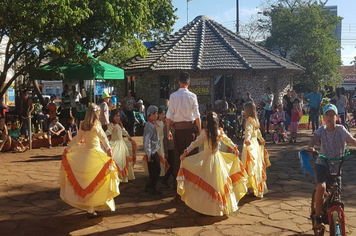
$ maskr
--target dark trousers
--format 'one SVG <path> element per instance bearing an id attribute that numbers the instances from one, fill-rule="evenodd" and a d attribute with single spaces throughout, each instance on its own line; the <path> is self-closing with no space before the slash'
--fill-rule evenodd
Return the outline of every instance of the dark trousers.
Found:
<path id="1" fill-rule="evenodd" d="M 172 150 L 168 150 L 168 158 L 167 160 L 170 166 L 167 171 L 164 177 L 163 178 L 164 181 L 167 181 L 171 175 L 172 176 L 173 176 L 174 164 L 174 159 L 175 161 L 174 154 L 174 149 L 170 149 Z"/>
<path id="2" fill-rule="evenodd" d="M 178 172 L 180 168 L 180 155 L 183 154 L 185 148 L 186 149 L 191 143 L 191 142 L 195 140 L 196 136 L 196 132 L 195 128 L 190 128 L 192 129 L 176 129 L 174 135 L 174 169 L 173 174 L 176 179 Z M 198 153 L 198 148 L 195 149 L 188 154 L 191 155 Z"/>
<path id="3" fill-rule="evenodd" d="M 270 123 L 270 119 L 272 112 L 271 110 L 265 110 L 265 115 L 264 125 L 265 125 L 266 122 L 267 124 L 266 123 L 267 128 L 267 132 L 269 132 Z M 263 127 L 264 129 L 265 127 L 263 125 Z"/>
<path id="4" fill-rule="evenodd" d="M 318 108 L 310 107 L 309 116 L 312 123 L 312 128 L 313 132 L 319 128 L 319 110 Z"/>
<path id="5" fill-rule="evenodd" d="M 150 180 L 146 187 L 147 188 L 149 188 L 156 189 L 157 181 L 159 177 L 160 171 L 160 160 L 157 152 L 151 155 L 151 161 L 146 163 L 148 164 L 148 166 L 149 176 Z"/>
<path id="6" fill-rule="evenodd" d="M 128 132 L 130 136 L 134 136 L 134 134 L 133 129 L 135 120 L 133 111 L 125 110 L 124 112 L 126 115 L 128 120 L 127 123 L 127 128 L 126 126 L 127 132 Z"/>

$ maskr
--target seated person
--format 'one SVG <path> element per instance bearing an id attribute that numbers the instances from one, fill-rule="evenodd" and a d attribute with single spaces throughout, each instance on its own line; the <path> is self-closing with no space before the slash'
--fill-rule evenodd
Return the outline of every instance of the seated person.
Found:
<path id="1" fill-rule="evenodd" d="M 59 122 L 59 118 L 57 117 L 50 123 L 49 128 L 49 137 L 48 135 L 49 143 L 49 148 L 53 147 L 52 146 L 52 144 L 51 139 L 54 138 L 64 137 L 63 139 L 63 143 L 66 143 L 66 139 L 67 133 L 64 126 Z"/>
<path id="2" fill-rule="evenodd" d="M 14 121 L 11 121 L 11 129 L 7 132 L 9 132 L 9 136 L 13 139 L 12 140 L 18 141 L 21 134 L 21 132 L 19 128 L 18 127 L 17 121 L 16 120 L 12 120 Z"/>
<path id="3" fill-rule="evenodd" d="M 284 132 L 284 123 L 286 120 L 285 115 L 285 111 L 283 111 L 283 105 L 281 104 L 279 104 L 277 108 L 277 112 L 276 110 L 275 114 L 277 117 L 279 128 L 281 132 Z"/>
<path id="4" fill-rule="evenodd" d="M 75 118 L 73 117 L 71 117 L 69 121 L 70 123 L 69 129 L 68 132 L 68 139 L 70 142 L 73 138 L 74 137 L 77 135 L 78 131 L 78 127 L 76 123 L 75 122 Z"/>
<path id="5" fill-rule="evenodd" d="M 23 145 L 19 138 L 20 138 L 21 132 L 19 128 L 18 129 L 18 124 L 16 120 L 12 120 L 14 121 L 11 121 L 11 129 L 8 130 L 9 135 L 11 138 L 11 142 L 14 150 L 16 151 L 23 152 L 27 150 L 27 148 L 23 146 Z"/>

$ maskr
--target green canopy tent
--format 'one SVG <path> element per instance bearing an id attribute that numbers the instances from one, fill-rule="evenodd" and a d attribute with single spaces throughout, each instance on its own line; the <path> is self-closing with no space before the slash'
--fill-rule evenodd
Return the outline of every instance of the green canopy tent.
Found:
<path id="1" fill-rule="evenodd" d="M 104 62 L 96 59 L 90 56 L 90 63 L 83 65 L 79 63 L 69 63 L 65 60 L 54 60 L 38 68 L 36 72 L 36 78 L 43 80 L 64 80 L 62 79 L 71 80 L 94 80 L 94 89 L 95 87 L 95 80 L 113 80 L 124 79 L 124 70 Z M 95 88 L 94 90 L 94 103 L 95 101 Z"/>

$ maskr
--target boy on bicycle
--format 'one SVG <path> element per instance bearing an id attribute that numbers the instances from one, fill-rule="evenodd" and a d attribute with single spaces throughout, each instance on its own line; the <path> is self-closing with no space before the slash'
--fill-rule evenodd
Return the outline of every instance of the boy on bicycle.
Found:
<path id="1" fill-rule="evenodd" d="M 315 131 L 314 136 L 308 143 L 308 150 L 315 151 L 313 145 L 317 143 L 321 139 L 321 148 L 320 153 L 328 158 L 342 157 L 345 153 L 345 145 L 347 141 L 356 147 L 356 139 L 341 125 L 336 124 L 338 117 L 338 112 L 336 106 L 332 104 L 329 104 L 324 107 L 323 114 L 323 119 L 326 125 L 321 126 Z M 328 179 L 328 173 L 327 166 L 319 156 L 315 163 L 315 176 L 317 184 L 315 198 L 315 221 L 314 229 L 317 229 L 323 226 L 322 217 L 321 213 L 324 195 L 326 191 L 326 183 Z"/>

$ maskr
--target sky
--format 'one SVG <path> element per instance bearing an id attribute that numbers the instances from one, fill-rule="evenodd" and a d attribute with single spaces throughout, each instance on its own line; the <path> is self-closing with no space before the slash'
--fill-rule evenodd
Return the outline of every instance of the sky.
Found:
<path id="1" fill-rule="evenodd" d="M 191 0 L 188 4 L 188 19 L 190 23 L 196 16 L 203 15 L 207 15 L 214 20 L 235 32 L 236 30 L 235 26 L 236 18 L 236 0 Z M 356 26 L 355 7 L 355 0 L 329 0 L 326 6 L 337 5 L 338 7 L 338 15 L 343 17 L 342 24 L 341 47 L 341 57 L 344 65 L 349 65 L 356 55 Z M 248 23 L 251 16 L 257 14 L 259 7 L 266 1 L 262 0 L 239 0 L 239 7 L 240 23 Z M 173 5 L 177 10 L 176 14 L 179 18 L 174 26 L 174 31 L 178 30 L 187 24 L 187 0 L 173 0 Z"/>

